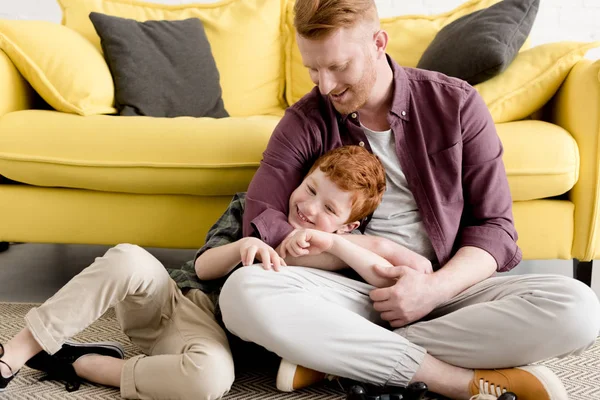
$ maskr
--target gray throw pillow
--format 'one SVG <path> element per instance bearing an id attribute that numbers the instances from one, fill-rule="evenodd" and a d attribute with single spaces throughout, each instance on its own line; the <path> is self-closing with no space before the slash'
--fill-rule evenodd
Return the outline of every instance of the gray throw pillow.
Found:
<path id="1" fill-rule="evenodd" d="M 177 21 L 149 21 L 143 22 L 91 12 L 90 18 L 100 38 L 104 56 L 112 74 L 115 86 L 115 105 L 121 115 L 128 116 L 176 117 L 182 116 L 222 118 L 228 116 L 223 103 L 219 75 L 213 55 L 201 21 L 196 18 Z"/>
<path id="2" fill-rule="evenodd" d="M 436 71 L 465 80 L 474 86 L 499 74 L 507 68 L 514 59 L 530 33 L 539 7 L 539 0 L 504 0 L 486 9 L 477 11 L 462 17 L 446 26 L 439 32 L 423 54 L 417 66 L 419 68 Z"/>

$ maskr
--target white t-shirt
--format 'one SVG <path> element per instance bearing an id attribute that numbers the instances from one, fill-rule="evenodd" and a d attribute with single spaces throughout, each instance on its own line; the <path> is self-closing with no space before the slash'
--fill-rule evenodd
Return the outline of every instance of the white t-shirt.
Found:
<path id="1" fill-rule="evenodd" d="M 386 181 L 386 190 L 381 203 L 375 211 L 371 220 L 365 229 L 365 234 L 384 237 L 389 239 L 427 258 L 435 263 L 437 259 L 433 247 L 424 227 L 420 213 L 413 195 L 409 188 L 405 175 L 402 171 L 395 146 L 395 139 L 392 130 L 377 132 L 369 129 L 361 125 L 365 133 L 374 154 L 378 156 L 385 169 Z"/>

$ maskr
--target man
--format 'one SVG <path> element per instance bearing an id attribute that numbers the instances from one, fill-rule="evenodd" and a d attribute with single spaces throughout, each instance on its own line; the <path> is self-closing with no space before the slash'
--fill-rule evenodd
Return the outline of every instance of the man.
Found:
<path id="1" fill-rule="evenodd" d="M 240 338 L 260 344 L 288 361 L 278 377 L 279 386 L 294 389 L 320 375 L 309 369 L 379 385 L 405 386 L 411 382 L 423 381 L 434 391 L 454 399 L 495 398 L 505 391 L 515 392 L 520 400 L 568 399 L 560 380 L 547 368 L 527 365 L 548 357 L 579 354 L 595 342 L 600 326 L 600 305 L 592 290 L 576 280 L 555 276 L 532 276 L 490 277 L 497 271 L 508 271 L 521 261 L 511 207 L 512 203 L 502 159 L 502 147 L 487 107 L 474 89 L 464 82 L 438 73 L 399 67 L 385 52 L 389 37 L 380 28 L 374 0 L 296 0 L 295 21 L 299 49 L 316 88 L 288 110 L 274 132 L 249 190 L 244 218 L 244 235 L 256 235 L 275 248 L 293 231 L 287 220 L 287 199 L 315 158 L 332 148 L 356 143 L 378 155 L 386 168 L 387 188 L 383 201 L 364 230 L 368 235 L 352 235 L 352 240 L 383 255 L 392 240 L 431 259 L 438 268 L 435 272 L 395 263 L 396 268 L 374 268 L 381 276 L 398 280 L 392 287 L 378 289 L 339 273 L 299 267 L 286 269 L 287 274 L 273 274 L 255 267 L 237 270 L 226 282 L 220 298 L 225 326 Z M 288 265 L 328 265 L 341 268 L 343 263 L 331 256 L 313 255 L 286 261 Z"/>

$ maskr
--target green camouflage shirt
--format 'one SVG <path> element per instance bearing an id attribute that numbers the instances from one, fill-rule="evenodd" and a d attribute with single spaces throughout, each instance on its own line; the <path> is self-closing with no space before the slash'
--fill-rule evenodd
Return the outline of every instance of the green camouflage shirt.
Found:
<path id="1" fill-rule="evenodd" d="M 210 280 L 200 280 L 196 274 L 194 265 L 197 258 L 209 249 L 235 242 L 243 237 L 242 231 L 243 217 L 246 193 L 243 192 L 235 194 L 227 209 L 215 224 L 211 228 L 207 234 L 205 243 L 197 252 L 193 260 L 188 261 L 179 269 L 167 269 L 171 277 L 177 284 L 180 289 L 199 289 L 208 295 L 215 304 L 216 309 L 218 310 L 218 296 L 222 286 L 228 275 L 218 279 Z M 234 270 L 242 264 L 240 263 Z"/>

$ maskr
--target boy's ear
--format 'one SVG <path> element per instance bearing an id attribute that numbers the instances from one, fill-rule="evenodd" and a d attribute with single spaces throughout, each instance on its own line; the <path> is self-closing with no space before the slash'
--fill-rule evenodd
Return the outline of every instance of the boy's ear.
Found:
<path id="1" fill-rule="evenodd" d="M 348 223 L 339 228 L 339 229 L 334 233 L 339 234 L 349 233 L 356 229 L 360 226 L 360 222 L 359 221 L 355 221 L 355 222 Z"/>

